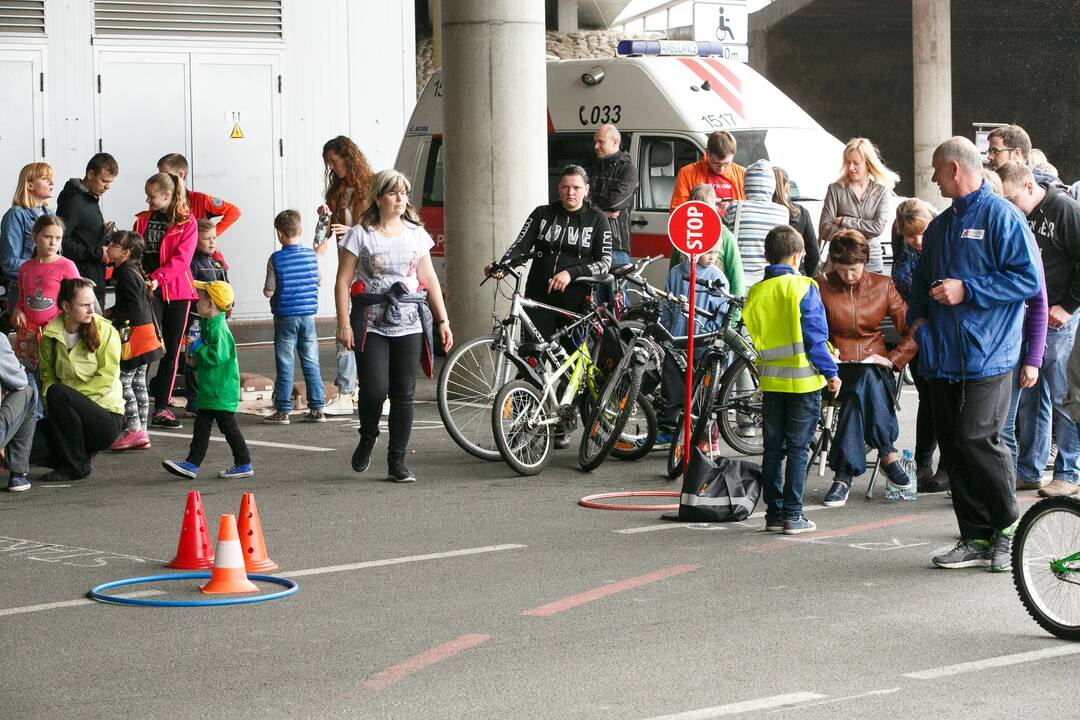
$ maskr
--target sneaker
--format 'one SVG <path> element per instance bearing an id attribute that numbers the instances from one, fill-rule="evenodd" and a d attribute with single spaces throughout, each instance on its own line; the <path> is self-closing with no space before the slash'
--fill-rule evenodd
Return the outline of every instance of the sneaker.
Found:
<path id="1" fill-rule="evenodd" d="M 993 550 L 989 542 L 984 540 L 960 540 L 952 550 L 933 556 L 930 561 L 937 567 L 949 569 L 954 569 L 972 567 L 990 567 Z"/>
<path id="2" fill-rule="evenodd" d="M 286 425 L 290 424 L 289 414 L 287 412 L 280 410 L 276 410 L 276 411 L 262 420 L 262 424 L 281 425 Z"/>
<path id="3" fill-rule="evenodd" d="M 317 410 L 309 410 L 303 417 L 303 422 L 312 423 L 326 423 L 326 418 L 322 409 Z"/>
<path id="4" fill-rule="evenodd" d="M 673 433 L 663 432 L 658 432 L 656 435 L 653 450 L 666 450 L 670 449 L 673 438 Z M 639 443 L 644 444 L 644 440 L 638 440 Z"/>
<path id="5" fill-rule="evenodd" d="M 118 452 L 138 448 L 146 448 L 150 446 L 150 440 L 146 430 L 134 431 L 127 430 L 110 445 L 110 450 Z"/>
<path id="6" fill-rule="evenodd" d="M 1011 569 L 1012 541 L 1018 521 L 1008 528 L 999 531 L 995 531 L 992 543 L 992 550 L 990 566 L 990 572 L 998 573 L 1007 571 Z"/>
<path id="7" fill-rule="evenodd" d="M 170 429 L 182 429 L 183 425 L 176 418 L 172 411 L 167 409 L 163 409 L 155 413 L 151 421 L 151 426 Z"/>
<path id="8" fill-rule="evenodd" d="M 1038 490 L 1038 495 L 1044 497 L 1072 496 L 1080 492 L 1080 485 L 1059 479 L 1053 479 L 1050 483 Z"/>
<path id="9" fill-rule="evenodd" d="M 766 519 L 765 532 L 782 532 L 784 529 L 784 521 L 782 517 L 768 517 L 767 515 Z"/>
<path id="10" fill-rule="evenodd" d="M 218 473 L 218 478 L 232 479 L 250 477 L 254 475 L 253 467 L 251 463 L 234 465 Z"/>
<path id="11" fill-rule="evenodd" d="M 377 438 L 365 438 L 362 436 L 351 458 L 351 464 L 352 468 L 355 472 L 362 473 L 366 471 L 370 465 L 371 455 L 374 448 L 377 442 Z"/>
<path id="12" fill-rule="evenodd" d="M 414 474 L 404 466 L 404 453 L 390 453 L 388 456 L 389 479 L 398 483 L 411 483 L 416 482 L 416 478 Z"/>
<path id="13" fill-rule="evenodd" d="M 1050 484 L 1051 478 L 1043 477 L 1032 481 L 1020 479 L 1019 476 L 1016 481 L 1016 490 L 1039 490 Z"/>
<path id="14" fill-rule="evenodd" d="M 198 470 L 198 466 L 184 460 L 167 460 L 162 462 L 162 466 L 170 473 L 177 476 L 192 479 L 196 478 Z"/>
<path id="15" fill-rule="evenodd" d="M 13 474 L 10 475 L 7 490 L 10 492 L 22 492 L 30 489 L 31 485 L 25 474 Z"/>
<path id="16" fill-rule="evenodd" d="M 347 416 L 352 415 L 355 411 L 355 407 L 351 395 L 347 393 L 340 393 L 324 406 L 323 411 L 326 415 L 337 416 Z"/>
<path id="17" fill-rule="evenodd" d="M 841 507 L 845 505 L 850 491 L 850 482 L 846 482 L 841 480 L 835 480 L 823 500 L 823 504 L 828 507 Z"/>
<path id="18" fill-rule="evenodd" d="M 794 535 L 808 533 L 816 531 L 816 524 L 805 517 L 805 515 L 796 516 L 798 517 L 786 519 L 784 523 L 783 533 L 787 535 Z"/>

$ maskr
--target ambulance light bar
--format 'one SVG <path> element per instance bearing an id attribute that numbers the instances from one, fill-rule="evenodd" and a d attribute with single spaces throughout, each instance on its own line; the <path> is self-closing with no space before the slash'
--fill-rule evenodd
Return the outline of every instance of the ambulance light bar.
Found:
<path id="1" fill-rule="evenodd" d="M 617 55 L 648 55 L 671 56 L 701 56 L 716 55 L 723 56 L 723 44 L 719 42 L 703 41 L 639 40 L 620 40 L 617 46 Z"/>

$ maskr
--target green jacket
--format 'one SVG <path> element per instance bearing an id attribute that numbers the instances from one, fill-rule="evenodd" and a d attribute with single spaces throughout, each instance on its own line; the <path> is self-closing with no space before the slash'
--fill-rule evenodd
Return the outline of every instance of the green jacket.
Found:
<path id="1" fill-rule="evenodd" d="M 199 389 L 198 406 L 203 409 L 237 412 L 240 392 L 239 370 L 235 340 L 227 324 L 225 314 L 220 313 L 210 318 L 200 318 L 201 342 L 194 344 L 192 352 L 194 358 Z"/>
<path id="2" fill-rule="evenodd" d="M 98 331 L 100 342 L 97 352 L 89 352 L 81 338 L 71 350 L 67 350 L 62 316 L 58 316 L 45 326 L 39 350 L 39 370 L 43 398 L 53 384 L 60 383 L 69 386 L 111 413 L 122 414 L 126 411 L 119 377 L 121 346 L 119 334 L 111 323 L 101 316 L 95 314 L 92 320 Z"/>

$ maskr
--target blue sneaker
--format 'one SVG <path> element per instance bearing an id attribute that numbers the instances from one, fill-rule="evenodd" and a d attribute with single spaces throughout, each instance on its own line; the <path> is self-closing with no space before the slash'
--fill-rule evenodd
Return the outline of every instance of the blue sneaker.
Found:
<path id="1" fill-rule="evenodd" d="M 31 484 L 28 480 L 26 474 L 17 474 L 11 473 L 7 487 L 9 492 L 20 492 L 28 490 L 31 488 Z"/>
<path id="2" fill-rule="evenodd" d="M 817 529 L 816 524 L 805 517 L 805 515 L 800 515 L 794 518 L 789 518 L 785 520 L 783 533 L 787 535 L 791 535 L 802 534 L 812 532 Z"/>
<path id="3" fill-rule="evenodd" d="M 198 466 L 185 460 L 167 460 L 162 462 L 162 466 L 170 473 L 177 476 L 192 479 L 196 478 L 198 470 Z"/>
<path id="4" fill-rule="evenodd" d="M 833 483 L 830 489 L 823 500 L 823 504 L 828 507 L 841 507 L 845 505 L 850 491 L 850 483 L 837 479 Z"/>
<path id="5" fill-rule="evenodd" d="M 254 472 L 252 464 L 248 463 L 241 465 L 235 465 L 218 473 L 218 477 L 229 479 L 249 477 L 253 476 Z"/>
<path id="6" fill-rule="evenodd" d="M 666 450 L 670 449 L 673 438 L 673 433 L 667 432 L 657 432 L 652 450 Z M 644 444 L 644 438 L 638 441 L 640 444 Z"/>

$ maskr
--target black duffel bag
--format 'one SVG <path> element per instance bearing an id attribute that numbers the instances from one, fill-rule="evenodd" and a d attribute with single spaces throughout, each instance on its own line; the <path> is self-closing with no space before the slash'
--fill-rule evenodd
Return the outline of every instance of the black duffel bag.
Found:
<path id="1" fill-rule="evenodd" d="M 748 461 L 719 458 L 715 463 L 708 458 L 696 447 L 692 447 L 688 467 L 684 477 L 677 520 L 685 522 L 735 522 L 747 519 L 753 512 L 762 493 L 762 474 L 760 465 Z"/>

